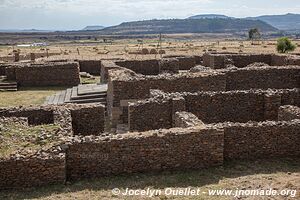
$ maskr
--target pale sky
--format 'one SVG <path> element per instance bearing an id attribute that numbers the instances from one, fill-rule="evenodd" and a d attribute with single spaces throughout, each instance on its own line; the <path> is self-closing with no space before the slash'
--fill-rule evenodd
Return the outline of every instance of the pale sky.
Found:
<path id="1" fill-rule="evenodd" d="M 33 28 L 47 30 L 72 30 L 81 29 L 88 25 L 103 25 L 105 26 L 116 25 L 122 22 L 151 19 L 174 18 L 185 18 L 193 15 L 202 14 L 223 14 L 235 17 L 243 17 L 273 14 L 300 13 L 300 4 L 298 0 L 0 0 L 0 29 L 29 29 Z"/>

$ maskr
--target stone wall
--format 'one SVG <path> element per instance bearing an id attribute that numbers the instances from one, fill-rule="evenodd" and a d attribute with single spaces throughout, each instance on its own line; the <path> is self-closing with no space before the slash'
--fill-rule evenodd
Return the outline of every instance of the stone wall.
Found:
<path id="1" fill-rule="evenodd" d="M 159 61 L 159 69 L 160 73 L 170 73 L 172 74 L 179 73 L 179 60 L 176 58 L 165 58 Z"/>
<path id="2" fill-rule="evenodd" d="M 49 107 L 37 107 L 31 106 L 33 107 L 25 107 L 5 108 L 0 109 L 0 117 L 23 117 L 28 118 L 28 121 L 29 125 L 33 125 L 50 124 L 54 123 L 54 118 L 53 109 Z"/>
<path id="3" fill-rule="evenodd" d="M 203 65 L 207 67 L 210 67 L 214 69 L 219 69 L 226 68 L 226 65 L 231 64 L 235 65 L 236 67 L 241 68 L 245 67 L 250 64 L 258 62 L 260 63 L 264 63 L 268 65 L 275 66 L 299 65 L 300 65 L 300 56 L 281 55 L 271 54 L 231 54 L 209 53 L 203 55 Z"/>
<path id="4" fill-rule="evenodd" d="M 100 76 L 101 72 L 101 60 L 79 60 L 78 63 L 79 61 L 80 72 L 86 72 L 92 75 Z"/>
<path id="5" fill-rule="evenodd" d="M 278 120 L 281 121 L 288 121 L 296 119 L 300 119 L 300 108 L 296 106 L 286 105 L 287 106 L 282 106 L 279 108 L 278 115 Z"/>
<path id="6" fill-rule="evenodd" d="M 5 76 L 6 74 L 6 67 L 8 66 L 0 63 L 0 76 Z"/>
<path id="7" fill-rule="evenodd" d="M 80 82 L 79 72 L 79 68 L 77 63 L 42 63 L 38 64 L 31 64 L 21 65 L 17 67 L 13 67 L 12 71 L 15 71 L 15 79 L 20 86 L 36 86 L 34 87 L 42 86 L 74 86 L 79 84 Z"/>
<path id="8" fill-rule="evenodd" d="M 158 60 L 135 60 L 133 61 L 122 61 L 116 62 L 116 65 L 129 69 L 137 73 L 145 75 L 157 75 L 160 73 L 160 69 Z"/>
<path id="9" fill-rule="evenodd" d="M 179 68 L 179 70 L 189 70 L 197 65 L 197 63 L 201 64 L 201 58 L 199 57 L 189 56 L 191 57 L 177 57 Z"/>
<path id="10" fill-rule="evenodd" d="M 178 128 L 168 130 L 152 131 L 141 133 L 133 133 L 104 138 L 87 139 L 80 142 L 73 143 L 69 148 L 67 152 L 67 174 L 68 180 L 76 180 L 84 178 L 88 178 L 101 177 L 105 175 L 113 175 L 125 173 L 141 172 L 186 169 L 197 169 L 205 167 L 222 165 L 223 161 L 223 131 L 216 129 L 197 128 L 183 129 Z"/>
<path id="11" fill-rule="evenodd" d="M 99 135 L 104 132 L 105 118 L 105 106 L 101 104 L 91 104 L 89 105 L 79 105 L 75 107 L 75 106 L 71 109 L 72 123 L 73 133 L 76 135 Z"/>
<path id="12" fill-rule="evenodd" d="M 279 89 L 295 88 L 299 88 L 300 84 L 300 66 L 291 66 L 287 67 L 261 67 L 245 68 L 234 70 L 230 69 L 228 70 L 220 70 L 225 73 L 227 77 L 226 84 L 226 91 L 234 90 L 238 90 L 259 89 L 266 89 L 270 88 Z"/>
<path id="13" fill-rule="evenodd" d="M 249 122 L 244 124 L 236 123 L 227 123 L 215 125 L 218 127 L 224 129 L 224 159 L 228 160 L 243 159 L 253 159 L 262 158 L 283 157 L 281 158 L 290 157 L 295 157 L 300 156 L 300 123 L 299 119 L 294 121 L 278 122 L 263 122 L 259 123 L 253 122 Z"/>
<path id="14" fill-rule="evenodd" d="M 177 111 L 186 111 L 192 113 L 205 123 L 213 123 L 229 121 L 234 122 L 240 122 L 245 123 L 249 121 L 254 121 L 277 120 L 278 116 L 278 110 L 281 105 L 287 105 L 291 104 L 296 105 L 300 105 L 300 94 L 298 89 L 284 89 L 282 90 L 256 90 L 240 91 L 218 92 L 179 93 L 163 94 L 148 99 L 130 103 L 128 118 L 129 130 L 133 131 L 135 130 L 142 131 L 163 128 L 168 128 L 172 127 L 174 109 L 179 108 Z M 183 106 L 174 105 L 174 101 L 175 97 L 182 97 L 181 102 L 185 105 Z"/>
<path id="15" fill-rule="evenodd" d="M 172 122 L 172 101 L 170 100 L 154 101 L 156 100 L 151 100 L 147 101 L 139 101 L 135 103 L 130 103 L 128 109 L 128 118 L 129 130 L 132 131 L 142 131 L 153 130 L 163 128 L 171 128 L 173 123 Z"/>
<path id="16" fill-rule="evenodd" d="M 105 118 L 105 106 L 101 104 L 89 104 L 85 105 L 73 104 L 68 104 L 61 106 L 55 106 L 51 105 L 47 106 L 40 106 L 20 107 L 4 108 L 0 109 L 0 117 L 23 117 L 28 119 L 28 125 L 56 124 L 57 124 L 64 128 L 68 131 L 69 135 L 98 135 L 104 132 Z"/>
<path id="17" fill-rule="evenodd" d="M 220 91 L 225 90 L 226 82 L 226 77 L 223 73 L 213 72 L 212 71 L 203 73 L 187 73 L 171 75 L 171 74 L 162 75 L 154 76 L 146 76 L 134 74 L 132 71 L 120 70 L 110 70 L 109 77 L 107 96 L 108 114 L 111 118 L 113 122 L 120 120 L 123 113 L 123 109 L 120 101 L 125 101 L 142 99 L 149 98 L 151 89 L 157 89 L 168 92 L 183 92 L 187 91 L 194 92 L 202 90 L 203 91 Z M 127 104 L 123 106 L 127 107 Z"/>
<path id="18" fill-rule="evenodd" d="M 6 75 L 7 80 L 15 81 L 16 79 L 16 68 L 20 66 L 20 65 L 9 64 L 5 64 L 4 67 L 5 73 L 5 77 Z"/>
<path id="19" fill-rule="evenodd" d="M 41 157 L 21 158 L 22 159 L 11 158 L 3 160 L 4 159 L 0 159 L 0 190 L 6 189 L 31 187 L 38 186 L 47 186 L 51 184 L 63 184 L 65 181 L 65 160 L 64 155 L 59 155 L 61 156 Z"/>
<path id="20" fill-rule="evenodd" d="M 107 83 L 108 81 L 108 71 L 114 69 L 122 69 L 121 67 L 115 64 L 115 62 L 111 61 L 102 61 L 101 72 L 101 80 L 100 78 L 101 83 Z"/>

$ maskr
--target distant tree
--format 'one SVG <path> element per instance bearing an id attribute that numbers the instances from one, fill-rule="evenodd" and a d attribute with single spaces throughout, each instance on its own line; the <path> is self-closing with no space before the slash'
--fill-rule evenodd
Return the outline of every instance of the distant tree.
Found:
<path id="1" fill-rule="evenodd" d="M 279 38 L 277 41 L 277 51 L 280 53 L 286 53 L 292 51 L 294 51 L 296 49 L 296 45 L 294 45 L 288 37 L 281 37 L 283 38 Z"/>
<path id="2" fill-rule="evenodd" d="M 261 38 L 261 34 L 258 28 L 252 28 L 254 29 L 250 29 L 249 32 L 249 39 L 253 42 L 255 40 L 259 40 Z"/>

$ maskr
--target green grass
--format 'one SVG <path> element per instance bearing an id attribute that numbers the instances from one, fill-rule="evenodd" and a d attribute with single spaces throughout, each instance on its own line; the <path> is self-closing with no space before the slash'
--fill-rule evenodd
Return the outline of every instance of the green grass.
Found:
<path id="1" fill-rule="evenodd" d="M 187 187 L 198 188 L 202 191 L 206 191 L 209 189 L 234 189 L 238 188 L 243 189 L 268 189 L 272 187 L 279 190 L 288 188 L 291 189 L 300 188 L 300 159 L 280 159 L 276 160 L 264 160 L 252 161 L 226 162 L 223 167 L 219 167 L 192 171 L 173 172 L 151 173 L 115 176 L 113 177 L 105 177 L 94 180 L 88 180 L 76 182 L 72 184 L 51 186 L 35 189 L 31 189 L 8 191 L 0 193 L 0 199 L 41 199 L 45 200 L 64 199 L 131 199 L 137 200 L 142 199 L 150 199 L 141 196 L 131 197 L 117 196 L 112 194 L 111 191 L 114 188 L 120 188 L 123 192 L 125 188 L 136 189 L 144 189 L 185 188 Z M 198 199 L 204 200 L 227 199 L 232 199 L 232 197 L 227 197 L 209 196 L 206 194 L 202 194 L 196 197 L 166 196 L 158 196 L 152 199 Z M 242 199 L 251 199 L 249 196 Z M 298 195 L 295 199 L 300 196 Z"/>
<path id="2" fill-rule="evenodd" d="M 59 91 L 66 89 L 65 87 L 41 87 L 39 88 L 19 88 L 17 92 L 0 92 L 0 107 L 17 106 L 21 106 L 21 105 L 25 106 L 30 105 L 39 105 L 43 104 L 47 96 L 53 95 Z"/>
<path id="3" fill-rule="evenodd" d="M 33 152 L 43 147 L 47 148 L 59 143 L 59 140 L 56 134 L 60 126 L 51 124 L 47 125 L 33 126 L 28 126 L 18 123 L 14 123 L 10 123 L 0 124 L 0 157 L 9 157 L 9 155 L 16 152 L 20 150 L 32 151 Z"/>
<path id="4" fill-rule="evenodd" d="M 100 76 L 94 76 L 94 78 L 81 77 L 80 80 L 81 78 L 81 84 L 95 84 L 100 83 Z"/>

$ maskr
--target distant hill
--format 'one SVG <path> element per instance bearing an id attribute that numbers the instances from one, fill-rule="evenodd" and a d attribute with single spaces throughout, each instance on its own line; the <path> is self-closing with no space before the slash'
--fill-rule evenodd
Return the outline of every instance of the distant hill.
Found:
<path id="1" fill-rule="evenodd" d="M 117 26 L 108 27 L 100 31 L 101 33 L 106 34 L 146 34 L 169 33 L 226 33 L 243 32 L 255 27 L 260 29 L 263 32 L 269 32 L 278 31 L 277 29 L 266 23 L 262 21 L 257 20 L 235 19 L 231 18 L 225 19 L 213 18 L 215 19 L 180 19 L 158 20 L 152 20 L 129 22 L 123 23 Z"/>
<path id="2" fill-rule="evenodd" d="M 289 13 L 285 15 L 267 15 L 255 17 L 250 17 L 246 19 L 249 19 L 261 20 L 281 30 L 300 30 L 300 14 L 293 14 Z"/>
<path id="3" fill-rule="evenodd" d="M 213 14 L 203 14 L 201 15 L 197 15 L 189 17 L 188 19 L 224 19 L 233 18 L 225 15 Z"/>
<path id="4" fill-rule="evenodd" d="M 106 27 L 102 26 L 96 25 L 98 26 L 87 26 L 83 29 L 81 30 L 86 31 L 96 31 L 101 30 L 105 28 Z"/>

